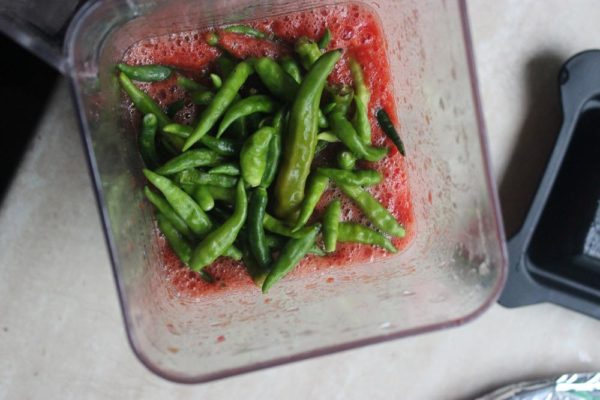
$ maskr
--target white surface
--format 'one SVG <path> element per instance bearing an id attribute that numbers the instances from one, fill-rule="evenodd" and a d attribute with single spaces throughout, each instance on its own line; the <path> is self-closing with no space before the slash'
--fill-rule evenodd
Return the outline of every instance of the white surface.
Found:
<path id="1" fill-rule="evenodd" d="M 68 92 L 61 83 L 0 211 L 0 399 L 166 399 L 274 398 L 291 399 L 381 399 L 394 398 L 427 399 L 465 399 L 505 383 L 573 371 L 600 370 L 600 322 L 551 305 L 545 305 L 509 310 L 496 306 L 474 322 L 466 326 L 323 357 L 203 385 L 186 386 L 169 383 L 151 374 L 136 360 L 126 340 L 110 266 Z M 504 180 L 516 149 L 527 143 L 530 156 L 542 164 L 549 147 L 539 146 L 530 137 L 551 143 L 561 120 L 547 111 L 556 106 L 556 67 L 573 53 L 596 46 L 600 31 L 600 3 L 594 0 L 575 0 L 566 2 L 560 0 L 510 1 L 476 0 L 469 4 L 494 169 L 503 186 L 520 187 L 515 174 Z"/>

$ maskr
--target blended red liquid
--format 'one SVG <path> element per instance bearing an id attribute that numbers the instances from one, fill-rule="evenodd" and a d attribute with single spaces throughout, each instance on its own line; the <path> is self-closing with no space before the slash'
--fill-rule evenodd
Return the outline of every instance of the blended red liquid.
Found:
<path id="1" fill-rule="evenodd" d="M 330 83 L 353 84 L 348 62 L 351 56 L 361 64 L 371 95 L 369 114 L 374 145 L 387 146 L 390 150 L 388 157 L 377 163 L 360 162 L 360 166 L 376 169 L 384 175 L 382 183 L 367 189 L 405 226 L 407 234 L 404 238 L 394 238 L 393 243 L 400 250 L 406 247 L 414 235 L 414 223 L 410 192 L 408 185 L 406 162 L 379 127 L 375 117 L 375 111 L 380 108 L 386 109 L 398 127 L 388 60 L 386 53 L 387 44 L 376 16 L 368 9 L 355 5 L 341 5 L 321 8 L 252 21 L 247 24 L 264 32 L 273 34 L 287 43 L 282 44 L 219 31 L 219 46 L 240 58 L 266 56 L 277 57 L 290 52 L 296 39 L 305 35 L 318 41 L 328 26 L 333 36 L 328 49 L 342 48 L 345 52 L 330 77 Z M 184 70 L 189 77 L 204 81 L 207 70 L 211 69 L 213 61 L 221 55 L 221 50 L 208 45 L 205 40 L 206 30 L 171 34 L 141 41 L 133 45 L 125 55 L 123 61 L 129 64 L 165 64 Z M 235 287 L 254 285 L 241 262 L 222 257 L 206 270 L 215 278 L 215 283 L 208 284 L 182 264 L 161 235 L 159 243 L 164 255 L 164 278 L 171 282 L 176 292 L 185 296 L 200 296 L 228 290 Z M 325 257 L 307 256 L 287 277 L 381 259 L 391 255 L 375 246 L 338 242 L 337 251 Z M 164 107 L 180 99 L 188 100 L 183 110 L 177 113 L 175 120 L 182 123 L 192 123 L 197 115 L 196 107 L 186 97 L 185 91 L 176 85 L 175 77 L 166 81 L 139 85 Z M 315 212 L 315 218 L 319 218 L 327 204 L 334 198 L 342 199 L 343 220 L 369 224 L 361 211 L 332 184 L 321 200 Z M 132 118 L 140 118 L 136 111 L 130 108 Z M 314 160 L 319 164 L 325 160 Z M 323 158 L 331 159 L 325 154 Z"/>

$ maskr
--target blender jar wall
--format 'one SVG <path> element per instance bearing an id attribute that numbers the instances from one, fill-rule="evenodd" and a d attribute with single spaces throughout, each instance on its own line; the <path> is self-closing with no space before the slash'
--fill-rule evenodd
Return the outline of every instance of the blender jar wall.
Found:
<path id="1" fill-rule="evenodd" d="M 409 174 L 417 231 L 411 245 L 399 255 L 375 262 L 327 271 L 334 281 L 327 284 L 320 274 L 282 281 L 265 299 L 255 287 L 230 291 L 226 296 L 182 297 L 159 275 L 162 259 L 156 243 L 152 209 L 143 200 L 142 190 L 144 183 L 135 138 L 120 106 L 119 87 L 113 72 L 115 64 L 133 43 L 149 37 L 286 13 L 341 2 L 307 0 L 258 2 L 235 0 L 221 2 L 181 0 L 168 2 L 110 0 L 92 3 L 78 14 L 67 39 L 68 66 L 88 151 L 128 334 L 135 352 L 149 368 L 170 379 L 187 382 L 199 382 L 280 363 L 460 323 L 481 312 L 495 300 L 504 281 L 505 257 L 496 200 L 493 192 L 475 90 L 463 1 L 400 0 L 354 2 L 368 7 L 379 17 L 385 35 L 400 125 L 408 156 Z"/>

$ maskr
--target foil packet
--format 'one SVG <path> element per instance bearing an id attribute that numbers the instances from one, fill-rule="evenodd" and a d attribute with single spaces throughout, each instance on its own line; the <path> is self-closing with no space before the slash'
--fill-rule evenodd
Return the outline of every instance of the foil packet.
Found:
<path id="1" fill-rule="evenodd" d="M 600 373 L 573 373 L 569 374 L 565 374 L 557 378 L 538 381 L 523 382 L 510 385 L 499 389 L 475 400 L 600 400 Z"/>

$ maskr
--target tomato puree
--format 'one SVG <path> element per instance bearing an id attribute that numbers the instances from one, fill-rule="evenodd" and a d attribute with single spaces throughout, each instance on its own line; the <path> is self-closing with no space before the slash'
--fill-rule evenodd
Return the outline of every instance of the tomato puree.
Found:
<path id="1" fill-rule="evenodd" d="M 353 84 L 347 60 L 352 56 L 362 65 L 366 81 L 371 91 L 369 110 L 374 145 L 380 146 L 384 145 L 390 148 L 389 156 L 377 163 L 364 163 L 360 166 L 377 169 L 384 175 L 383 183 L 368 189 L 406 228 L 407 236 L 393 239 L 394 245 L 400 250 L 406 247 L 414 235 L 413 215 L 405 160 L 378 126 L 375 116 L 376 110 L 382 107 L 387 110 L 398 128 L 390 70 L 386 52 L 387 44 L 376 15 L 370 10 L 361 6 L 350 4 L 325 7 L 247 22 L 250 26 L 281 39 L 283 43 L 260 40 L 219 30 L 219 47 L 240 58 L 263 56 L 279 57 L 290 52 L 296 39 L 305 35 L 318 41 L 328 26 L 333 36 L 328 49 L 342 48 L 345 52 L 330 77 L 330 83 Z M 206 80 L 206 71 L 212 69 L 212 62 L 221 55 L 221 49 L 207 45 L 205 38 L 207 29 L 150 38 L 134 44 L 126 53 L 123 61 L 130 64 L 160 64 L 172 66 L 184 71 L 190 77 L 202 82 Z M 182 264 L 171 250 L 163 237 L 159 235 L 159 243 L 164 259 L 163 267 L 161 272 L 179 294 L 187 296 L 196 296 L 253 284 L 242 263 L 225 258 L 220 258 L 206 270 L 215 277 L 215 283 L 208 284 Z M 307 256 L 288 277 L 371 261 L 389 256 L 384 250 L 373 246 L 345 243 L 338 243 L 337 252 L 324 257 Z M 164 107 L 180 99 L 187 100 L 183 109 L 173 118 L 179 123 L 193 123 L 197 113 L 195 107 L 186 97 L 185 91 L 177 86 L 173 77 L 166 81 L 139 85 Z M 321 200 L 315 213 L 317 217 L 321 215 L 325 206 L 334 198 L 341 198 L 343 206 L 343 220 L 370 224 L 358 209 L 332 185 Z M 322 158 L 329 159 L 336 154 L 334 149 L 329 153 L 325 152 Z M 315 160 L 321 164 L 325 160 Z M 131 117 L 137 114 L 131 111 Z"/>

